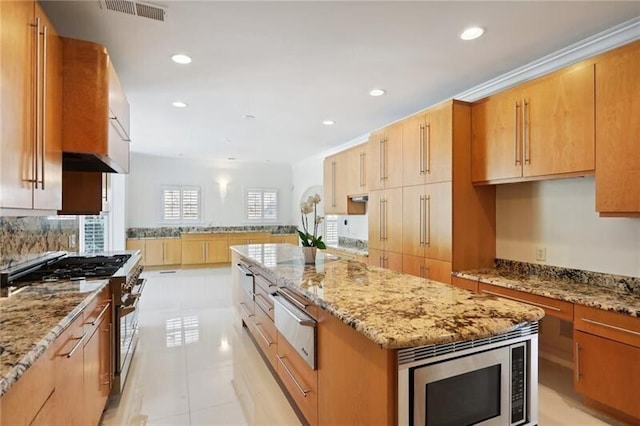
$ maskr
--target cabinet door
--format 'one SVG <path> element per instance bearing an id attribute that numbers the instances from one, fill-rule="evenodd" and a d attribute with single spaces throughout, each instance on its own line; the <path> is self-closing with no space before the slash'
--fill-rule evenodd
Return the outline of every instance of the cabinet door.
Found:
<path id="1" fill-rule="evenodd" d="M 638 96 L 640 92 L 640 42 L 636 42 L 606 55 L 596 63 L 596 210 L 601 213 L 626 214 L 631 213 L 637 215 L 640 211 L 640 119 L 640 104 Z"/>
<path id="2" fill-rule="evenodd" d="M 423 151 L 424 159 L 424 172 L 427 183 L 432 183 L 448 181 L 452 181 L 452 131 L 453 127 L 452 116 L 452 102 L 448 102 L 425 112 L 425 128 L 423 134 L 423 138 L 425 142 L 425 147 Z"/>
<path id="3" fill-rule="evenodd" d="M 347 183 L 348 179 L 347 166 L 347 151 L 325 158 L 324 169 L 324 187 L 325 201 L 324 205 L 325 213 L 330 214 L 347 214 Z"/>
<path id="4" fill-rule="evenodd" d="M 161 239 L 145 239 L 145 266 L 156 266 L 164 264 L 164 241 Z"/>
<path id="5" fill-rule="evenodd" d="M 452 267 L 451 262 L 449 262 L 431 259 L 425 258 L 425 277 L 431 280 L 436 281 L 447 284 L 451 284 L 451 275 Z"/>
<path id="6" fill-rule="evenodd" d="M 370 249 L 383 250 L 384 246 L 382 239 L 383 234 L 382 230 L 383 206 L 382 202 L 384 191 L 377 190 L 369 192 L 368 209 L 368 245 Z"/>
<path id="7" fill-rule="evenodd" d="M 367 175 L 366 177 L 367 148 L 366 144 L 353 147 L 347 151 L 347 180 L 348 186 L 347 195 L 360 194 L 367 193 Z"/>
<path id="8" fill-rule="evenodd" d="M 199 240 L 182 240 L 182 265 L 188 265 L 201 264 L 205 263 L 205 241 Z"/>
<path id="9" fill-rule="evenodd" d="M 34 191 L 33 205 L 35 209 L 59 210 L 62 206 L 62 65 L 62 43 L 54 27 L 43 11 L 38 3 L 36 3 L 36 17 L 42 22 L 39 36 L 41 45 L 40 56 L 41 70 L 40 74 L 41 82 L 41 94 L 39 102 L 40 114 L 40 123 L 38 123 L 40 138 L 38 145 L 38 165 L 40 169 L 38 176 L 41 182 Z"/>
<path id="10" fill-rule="evenodd" d="M 425 185 L 425 206 L 423 209 L 425 216 L 423 220 L 425 224 L 424 229 L 425 257 L 436 260 L 451 261 L 452 245 L 452 205 L 451 182 L 445 182 Z"/>
<path id="11" fill-rule="evenodd" d="M 574 384 L 576 391 L 590 398 L 635 417 L 640 419 L 640 408 L 637 393 L 629 390 L 640 388 L 640 349 L 632 346 L 578 331 L 574 331 Z"/>
<path id="12" fill-rule="evenodd" d="M 229 262 L 229 242 L 226 240 L 215 240 L 213 241 L 206 241 L 206 263 L 224 263 Z"/>
<path id="13" fill-rule="evenodd" d="M 369 247 L 368 252 L 368 265 L 373 266 L 381 267 L 384 268 L 385 266 L 384 255 L 384 251 L 376 249 L 371 249 L 373 248 Z"/>
<path id="14" fill-rule="evenodd" d="M 594 96 L 594 65 L 590 60 L 562 71 L 529 86 L 525 90 L 523 104 L 523 176 L 528 177 L 593 171 L 595 167 Z"/>
<path id="15" fill-rule="evenodd" d="M 397 123 L 384 128 L 384 165 L 383 169 L 385 174 L 384 185 L 385 188 L 398 188 L 403 186 L 403 169 L 402 146 L 402 123 Z"/>
<path id="16" fill-rule="evenodd" d="M 98 425 L 104 409 L 111 389 L 111 377 L 110 368 L 111 357 L 110 320 L 110 309 L 105 315 L 93 334 L 88 340 L 84 348 L 84 417 L 87 425 Z"/>
<path id="17" fill-rule="evenodd" d="M 127 239 L 126 242 L 126 249 L 129 250 L 140 250 L 142 259 L 141 260 L 142 265 L 146 265 L 145 260 L 145 239 Z"/>
<path id="18" fill-rule="evenodd" d="M 402 121 L 402 144 L 403 166 L 403 185 L 408 186 L 422 184 L 425 182 L 425 160 L 426 156 L 425 121 L 425 115 L 423 113 L 410 117 Z"/>
<path id="19" fill-rule="evenodd" d="M 424 257 L 425 253 L 425 228 L 427 224 L 425 222 L 426 214 L 423 210 L 426 208 L 425 197 L 425 185 L 416 185 L 403 188 L 402 212 L 403 216 L 402 223 L 403 229 L 402 238 L 403 242 L 402 247 L 402 253 L 414 256 Z"/>
<path id="20" fill-rule="evenodd" d="M 383 236 L 384 250 L 402 254 L 403 222 L 402 188 L 395 188 L 393 189 L 385 189 L 383 197 L 383 207 L 382 211 L 383 215 L 382 221 L 383 225 Z"/>
<path id="21" fill-rule="evenodd" d="M 29 181 L 35 179 L 35 112 L 34 108 L 35 90 L 35 66 L 36 32 L 34 16 L 34 1 L 3 1 L 0 6 L 0 26 L 2 33 L 0 40 L 0 63 L 2 63 L 2 84 L 0 88 L 0 168 L 0 207 L 9 208 L 31 209 L 33 205 L 33 183 Z"/>
<path id="22" fill-rule="evenodd" d="M 375 132 L 371 133 L 367 145 L 367 186 L 369 190 L 379 190 L 384 188 L 384 175 L 383 168 L 384 164 L 383 160 L 384 156 L 384 130 L 380 130 Z"/>
<path id="23" fill-rule="evenodd" d="M 58 406 L 57 413 L 58 420 L 56 424 L 85 426 L 87 423 L 84 418 L 84 366 L 83 335 L 82 315 L 56 340 L 55 385 L 56 401 Z"/>
<path id="24" fill-rule="evenodd" d="M 402 254 L 402 273 L 424 278 L 425 276 L 424 261 L 424 257 L 415 256 L 406 254 Z"/>
<path id="25" fill-rule="evenodd" d="M 479 182 L 522 177 L 522 157 L 521 142 L 522 130 L 517 124 L 522 113 L 522 103 L 519 89 L 511 89 L 473 104 L 471 111 L 472 131 L 471 162 L 472 182 Z"/>
<path id="26" fill-rule="evenodd" d="M 164 239 L 164 265 L 176 265 L 181 264 L 181 252 L 182 248 L 180 239 L 176 238 L 171 239 Z"/>

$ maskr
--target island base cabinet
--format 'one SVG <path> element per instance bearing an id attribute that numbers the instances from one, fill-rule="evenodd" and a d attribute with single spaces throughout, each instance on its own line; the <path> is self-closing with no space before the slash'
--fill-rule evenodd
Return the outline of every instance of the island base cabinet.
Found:
<path id="1" fill-rule="evenodd" d="M 389 269 L 396 272 L 403 272 L 403 255 L 400 253 L 385 251 L 373 249 L 368 249 L 368 264 L 371 266 L 378 266 L 384 268 Z"/>
<path id="2" fill-rule="evenodd" d="M 311 369 L 284 337 L 278 333 L 277 338 L 277 365 L 276 370 L 283 384 L 310 425 L 314 426 L 319 424 L 318 413 L 318 382 L 317 371 Z"/>
<path id="3" fill-rule="evenodd" d="M 99 324 L 90 338 L 84 348 L 84 356 L 85 360 L 84 371 L 84 382 L 85 420 L 87 425 L 97 425 L 99 422 L 108 399 L 111 388 L 111 310 L 109 306 L 105 306 L 105 311 Z"/>
<path id="4" fill-rule="evenodd" d="M 85 337 L 83 330 L 83 319 L 80 315 L 56 341 L 55 360 L 55 379 L 57 410 L 57 424 L 85 426 L 86 424 L 84 417 L 84 380 L 84 362 L 83 341 Z"/>
<path id="5" fill-rule="evenodd" d="M 271 364 L 274 369 L 277 369 L 277 333 L 274 323 L 260 307 L 256 307 L 255 312 L 253 328 L 254 332 L 253 333 L 256 340 L 261 349 Z"/>
<path id="6" fill-rule="evenodd" d="M 587 398 L 596 401 L 621 412 L 636 420 L 631 423 L 640 424 L 640 405 L 638 401 L 637 389 L 640 389 L 640 348 L 579 331 L 574 331 L 574 382 L 575 390 Z"/>

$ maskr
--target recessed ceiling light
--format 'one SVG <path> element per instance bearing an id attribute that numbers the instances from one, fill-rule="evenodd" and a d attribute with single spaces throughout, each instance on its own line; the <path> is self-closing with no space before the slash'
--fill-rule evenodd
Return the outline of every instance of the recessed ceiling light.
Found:
<path id="1" fill-rule="evenodd" d="M 247 120 L 251 120 L 255 119 L 255 116 L 247 114 L 243 116 L 243 119 Z"/>
<path id="2" fill-rule="evenodd" d="M 472 40 L 476 39 L 483 35 L 484 31 L 486 31 L 482 28 L 477 26 L 473 26 L 467 28 L 461 33 L 460 38 L 465 41 Z"/>
<path id="3" fill-rule="evenodd" d="M 183 102 L 179 101 L 176 101 L 172 103 L 173 106 L 179 108 L 183 108 L 187 107 L 187 104 Z"/>
<path id="4" fill-rule="evenodd" d="M 234 157 L 228 157 L 227 159 L 232 161 L 237 159 Z"/>
<path id="5" fill-rule="evenodd" d="M 322 121 L 322 124 L 329 126 L 334 125 L 335 123 L 335 121 L 331 120 L 326 120 Z"/>
<path id="6" fill-rule="evenodd" d="M 381 89 L 373 89 L 368 93 L 372 96 L 376 97 L 384 95 L 386 92 L 385 90 Z"/>
<path id="7" fill-rule="evenodd" d="M 192 59 L 188 56 L 184 54 L 176 54 L 171 57 L 171 58 L 173 61 L 179 64 L 188 64 L 192 62 Z"/>

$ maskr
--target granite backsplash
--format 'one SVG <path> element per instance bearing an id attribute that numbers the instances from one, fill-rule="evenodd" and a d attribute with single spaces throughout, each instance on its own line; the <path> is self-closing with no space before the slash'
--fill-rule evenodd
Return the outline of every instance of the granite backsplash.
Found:
<path id="1" fill-rule="evenodd" d="M 131 228 L 127 229 L 127 238 L 155 238 L 178 237 L 184 233 L 223 233 L 246 232 L 268 232 L 272 234 L 292 234 L 297 233 L 297 227 L 292 225 L 256 226 L 230 226 L 226 227 L 222 226 L 215 227 L 199 226 L 158 227 L 148 228 Z"/>
<path id="2" fill-rule="evenodd" d="M 16 263 L 20 263 L 37 257 L 48 251 L 77 251 L 79 228 L 79 219 L 74 216 L 69 216 L 49 218 L 50 217 L 0 217 L 0 269 L 4 269 Z"/>
<path id="3" fill-rule="evenodd" d="M 339 236 L 338 239 L 338 246 L 340 247 L 357 249 L 358 250 L 368 250 L 368 240 L 363 240 L 350 238 Z"/>

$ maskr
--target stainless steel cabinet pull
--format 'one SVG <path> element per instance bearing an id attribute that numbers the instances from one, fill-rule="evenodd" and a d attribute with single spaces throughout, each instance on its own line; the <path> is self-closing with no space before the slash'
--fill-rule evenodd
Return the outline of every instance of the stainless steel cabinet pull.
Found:
<path id="1" fill-rule="evenodd" d="M 430 246 L 430 197 L 431 196 L 427 195 L 424 198 L 425 207 L 424 210 L 426 215 L 425 219 L 424 234 L 425 232 L 424 241 L 425 246 Z"/>
<path id="2" fill-rule="evenodd" d="M 524 165 L 531 164 L 530 151 L 530 147 L 528 133 L 528 110 L 529 104 L 526 98 L 523 102 L 523 122 L 522 127 L 523 135 L 522 140 L 523 138 L 523 147 Z"/>
<path id="3" fill-rule="evenodd" d="M 296 379 L 291 371 L 287 366 L 284 361 L 286 357 L 278 355 L 277 354 L 277 358 L 287 374 L 291 379 L 300 392 L 301 392 L 306 399 L 307 395 L 307 394 L 311 392 L 310 390 L 304 390 L 304 389 Z"/>
<path id="4" fill-rule="evenodd" d="M 379 158 L 380 163 L 379 166 L 380 177 L 380 181 L 384 181 L 384 141 L 382 138 L 379 142 L 379 149 L 380 153 Z"/>
<path id="5" fill-rule="evenodd" d="M 43 70 L 42 87 L 41 118 L 41 131 L 42 147 L 41 170 L 41 190 L 45 190 L 45 174 L 46 152 L 46 111 L 47 89 L 47 27 L 46 24 L 43 28 Z"/>
<path id="6" fill-rule="evenodd" d="M 519 140 L 518 142 L 519 136 L 518 128 L 519 118 L 518 110 L 520 107 L 519 103 L 517 100 L 515 103 L 515 127 L 514 144 L 515 162 L 515 166 L 517 166 L 521 164 L 518 152 Z"/>
<path id="7" fill-rule="evenodd" d="M 362 187 L 366 186 L 366 154 L 367 153 L 363 152 L 360 155 L 360 186 Z"/>
<path id="8" fill-rule="evenodd" d="M 388 179 L 388 140 L 385 136 L 383 144 L 384 161 L 383 165 L 384 179 L 386 182 Z"/>
<path id="9" fill-rule="evenodd" d="M 300 302 L 291 292 L 289 289 L 285 288 L 281 288 L 279 291 L 285 298 L 288 301 L 292 303 L 299 308 L 303 310 L 307 310 L 306 309 L 309 305 L 305 303 Z"/>
<path id="10" fill-rule="evenodd" d="M 108 301 L 104 307 L 101 311 L 99 315 L 90 323 L 93 327 L 94 326 L 99 323 L 102 318 L 110 306 L 111 302 L 112 301 Z"/>
<path id="11" fill-rule="evenodd" d="M 331 168 L 332 178 L 331 176 L 332 184 L 332 190 L 331 188 L 332 196 L 332 207 L 336 207 L 336 163 L 334 160 L 331 164 Z"/>
<path id="12" fill-rule="evenodd" d="M 249 318 L 255 316 L 255 315 L 250 313 L 250 312 L 246 306 L 246 304 L 242 302 L 240 302 L 241 310 L 242 308 L 245 312 L 245 313 Z"/>
<path id="13" fill-rule="evenodd" d="M 426 174 L 430 174 L 430 149 L 431 145 L 430 128 L 430 123 L 426 123 L 426 131 L 427 135 L 426 140 L 426 148 L 425 150 L 426 158 L 424 161 L 424 173 Z"/>
<path id="14" fill-rule="evenodd" d="M 270 296 L 272 300 L 280 306 L 292 316 L 298 324 L 302 326 L 315 327 L 317 326 L 317 322 L 315 320 L 302 318 L 299 317 L 298 314 L 291 309 L 285 304 L 278 300 L 275 296 Z"/>
<path id="15" fill-rule="evenodd" d="M 420 124 L 420 143 L 419 141 L 420 149 L 420 157 L 419 161 L 420 173 L 422 176 L 425 172 L 424 165 L 424 124 Z"/>
<path id="16" fill-rule="evenodd" d="M 592 320 L 585 318 L 581 318 L 582 321 L 595 325 L 600 326 L 618 331 L 628 333 L 636 336 L 640 336 L 640 332 L 638 332 L 624 328 L 615 326 L 597 321 Z"/>
<path id="17" fill-rule="evenodd" d="M 539 303 L 526 300 L 511 296 L 503 295 L 503 294 L 483 289 L 482 292 L 511 300 L 532 305 L 558 312 L 562 312 L 562 309 L 552 306 Z"/>
<path id="18" fill-rule="evenodd" d="M 76 338 L 78 341 L 68 353 L 61 355 L 62 356 L 66 356 L 67 358 L 71 358 L 77 349 L 80 347 L 84 340 L 86 336 L 86 333 L 84 333 L 80 338 Z"/>
<path id="19" fill-rule="evenodd" d="M 262 294 L 256 293 L 256 297 L 255 302 L 261 307 L 263 311 L 267 312 L 273 310 L 273 308 L 268 306 L 269 305 L 264 304 L 261 302 L 259 302 L 259 299 L 264 299 L 264 295 L 263 297 Z"/>
<path id="20" fill-rule="evenodd" d="M 382 241 L 384 240 L 383 227 L 383 201 L 381 198 L 379 201 L 379 240 Z"/>
<path id="21" fill-rule="evenodd" d="M 39 165 L 39 139 L 41 118 L 40 117 L 40 106 L 39 101 L 40 97 L 41 67 L 41 57 L 40 52 L 41 48 L 40 41 L 40 32 L 41 22 L 39 17 L 36 17 L 35 30 L 36 40 L 35 63 L 36 61 L 35 86 L 34 109 L 35 118 L 34 129 L 34 140 L 33 144 L 34 154 L 32 158 L 32 177 L 31 182 L 33 182 L 35 189 L 38 189 L 39 181 L 39 175 L 38 171 Z"/>
<path id="22" fill-rule="evenodd" d="M 424 246 L 424 229 L 423 231 L 424 223 L 423 219 L 424 215 L 424 196 L 420 195 L 419 212 L 419 224 L 420 246 Z"/>
<path id="23" fill-rule="evenodd" d="M 580 373 L 580 346 L 579 342 L 576 342 L 575 361 L 575 379 L 577 383 L 581 379 L 579 378 L 583 375 Z"/>
<path id="24" fill-rule="evenodd" d="M 255 323 L 255 328 L 258 333 L 269 347 L 273 345 L 274 343 L 275 342 L 271 342 L 260 329 L 261 323 Z"/>

